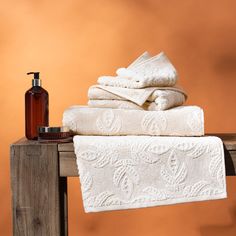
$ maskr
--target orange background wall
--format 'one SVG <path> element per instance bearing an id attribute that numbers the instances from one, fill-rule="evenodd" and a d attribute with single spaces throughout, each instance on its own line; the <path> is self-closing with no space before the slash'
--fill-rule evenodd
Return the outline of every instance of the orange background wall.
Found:
<path id="1" fill-rule="evenodd" d="M 236 97 L 236 19 L 235 14 L 236 4 L 235 0 L 226 0 L 222 1 L 214 0 L 202 1 L 184 0 L 180 1 L 172 0 L 99 0 L 90 1 L 76 0 L 20 0 L 0 0 L 0 101 L 1 107 L 0 122 L 1 126 L 0 137 L 1 142 L 0 157 L 0 235 L 6 236 L 11 235 L 11 226 L 9 168 L 9 144 L 24 135 L 24 92 L 30 87 L 31 81 L 26 76 L 26 71 L 41 71 L 44 87 L 50 92 L 50 125 L 60 125 L 63 110 L 73 104 L 86 104 L 88 87 L 96 82 L 97 76 L 105 74 L 113 74 L 116 68 L 128 65 L 133 59 L 146 50 L 154 54 L 164 50 L 178 70 L 180 77 L 180 84 L 185 88 L 189 95 L 188 104 L 197 104 L 205 109 L 206 132 L 236 132 L 236 111 L 235 107 Z M 227 179 L 229 198 L 225 200 L 196 203 L 136 210 L 90 214 L 83 214 L 78 178 L 69 180 L 69 219 L 70 235 L 146 235 L 187 235 L 191 236 L 236 235 L 236 179 L 232 177 Z"/>

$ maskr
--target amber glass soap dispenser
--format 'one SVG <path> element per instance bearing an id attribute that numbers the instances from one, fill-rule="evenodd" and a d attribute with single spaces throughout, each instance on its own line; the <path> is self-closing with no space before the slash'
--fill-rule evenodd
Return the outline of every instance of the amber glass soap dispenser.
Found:
<path id="1" fill-rule="evenodd" d="M 48 105 L 49 99 L 48 92 L 44 89 L 41 86 L 41 81 L 39 77 L 39 72 L 30 72 L 26 74 L 28 75 L 33 73 L 34 77 L 32 81 L 32 88 L 29 89 L 25 94 L 25 135 L 27 139 L 34 140 L 38 138 L 38 127 L 41 126 L 48 126 L 49 120 L 49 112 Z"/>

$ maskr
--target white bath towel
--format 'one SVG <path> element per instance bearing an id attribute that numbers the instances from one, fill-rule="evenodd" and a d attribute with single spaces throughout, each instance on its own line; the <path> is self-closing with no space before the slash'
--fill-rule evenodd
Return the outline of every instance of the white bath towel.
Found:
<path id="1" fill-rule="evenodd" d="M 63 117 L 63 125 L 68 126 L 74 133 L 86 135 L 152 135 L 175 136 L 200 136 L 204 135 L 204 121 L 203 110 L 196 106 L 182 106 L 163 111 L 150 111 L 134 110 L 122 109 L 92 108 L 80 106 L 73 106 L 64 111 Z"/>
<path id="2" fill-rule="evenodd" d="M 117 76 L 113 77 L 114 76 L 102 76 L 98 78 L 98 84 L 108 86 L 131 88 L 157 87 L 170 86 L 174 86 L 176 83 L 178 78 L 176 70 L 167 57 L 163 52 L 151 58 L 147 52 L 146 52 L 142 55 L 129 66 L 126 68 L 119 68 L 117 71 Z"/>
<path id="3" fill-rule="evenodd" d="M 183 90 L 179 87 L 167 87 L 169 88 L 161 87 L 159 88 L 153 87 L 141 89 L 130 89 L 117 87 L 105 86 L 101 86 L 97 85 L 95 86 L 91 86 L 88 91 L 88 96 L 89 100 L 88 103 L 89 107 L 112 108 L 134 109 L 143 110 L 166 110 L 170 108 L 183 105 L 186 100 L 187 96 Z"/>
<path id="4" fill-rule="evenodd" d="M 227 196 L 226 189 L 224 155 L 222 141 L 216 137 L 166 137 L 132 136 L 111 137 L 105 136 L 74 136 L 74 144 L 80 178 L 84 208 L 86 212 L 93 212 L 125 209 L 147 207 L 188 202 L 225 198 Z"/>

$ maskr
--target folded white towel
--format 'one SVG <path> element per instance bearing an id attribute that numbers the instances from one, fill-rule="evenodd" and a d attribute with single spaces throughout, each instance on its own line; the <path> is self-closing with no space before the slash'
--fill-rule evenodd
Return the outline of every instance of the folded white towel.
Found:
<path id="1" fill-rule="evenodd" d="M 89 100 L 88 102 L 88 106 L 92 108 L 104 108 L 123 109 L 138 110 L 157 111 L 163 111 L 173 107 L 179 106 L 183 104 L 182 99 L 179 103 L 179 100 L 175 100 L 161 99 L 159 98 L 157 103 L 155 102 L 147 102 L 142 105 L 143 106 L 138 106 L 138 105 L 134 103 L 129 101 L 117 100 Z"/>
<path id="2" fill-rule="evenodd" d="M 63 117 L 63 125 L 68 126 L 74 133 L 86 135 L 146 135 L 191 136 L 200 136 L 204 135 L 204 121 L 203 110 L 196 106 L 182 106 L 163 111 L 146 111 L 138 110 L 118 109 L 96 108 L 92 108 L 80 106 L 73 106 L 64 111 Z"/>
<path id="3" fill-rule="evenodd" d="M 121 68 L 117 70 L 117 77 L 109 76 L 102 76 L 98 78 L 98 84 L 103 85 L 119 87 L 130 88 L 139 88 L 159 86 L 159 87 L 168 86 L 175 86 L 178 77 L 176 70 L 167 57 L 163 52 L 151 58 L 147 52 L 142 55 L 129 66 L 126 68 Z"/>
<path id="4" fill-rule="evenodd" d="M 139 110 L 148 110 L 149 105 L 145 104 L 142 106 L 138 106 L 138 105 L 134 103 L 129 101 L 119 100 L 89 100 L 88 102 L 88 106 L 91 108 L 105 108 L 122 109 Z"/>
<path id="5" fill-rule="evenodd" d="M 226 188 L 223 143 L 218 137 L 165 137 L 131 136 L 112 137 L 100 136 L 74 136 L 74 145 L 81 185 L 83 201 L 85 212 L 93 212 L 155 206 L 187 202 L 226 198 Z"/>
<path id="6" fill-rule="evenodd" d="M 163 87 L 159 88 L 153 87 L 141 89 L 130 89 L 117 87 L 105 86 L 101 86 L 97 85 L 95 86 L 91 86 L 88 91 L 88 96 L 89 100 L 88 103 L 89 107 L 118 108 L 128 109 L 149 110 L 166 110 L 170 108 L 182 105 L 185 101 L 187 97 L 183 90 L 179 87 L 169 87 L 167 88 Z"/>

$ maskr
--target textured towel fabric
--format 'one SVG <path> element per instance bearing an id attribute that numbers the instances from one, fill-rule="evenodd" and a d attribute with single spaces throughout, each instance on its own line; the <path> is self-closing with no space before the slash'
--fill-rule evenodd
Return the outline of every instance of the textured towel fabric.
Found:
<path id="1" fill-rule="evenodd" d="M 121 68 L 117 70 L 117 77 L 109 76 L 102 76 L 98 78 L 98 84 L 108 86 L 128 88 L 138 88 L 153 87 L 174 86 L 176 83 L 178 78 L 176 70 L 167 57 L 162 51 L 161 53 L 153 57 L 150 57 L 149 54 L 145 53 L 139 57 L 136 61 L 126 68 Z"/>
<path id="2" fill-rule="evenodd" d="M 138 105 L 134 103 L 129 101 L 117 100 L 89 100 L 88 102 L 88 106 L 92 108 L 104 108 L 123 109 L 138 110 L 157 111 L 163 111 L 173 107 L 175 107 L 179 105 L 182 105 L 182 101 L 178 103 L 179 100 L 173 100 L 161 99 L 159 98 L 157 103 L 153 102 L 147 102 L 142 105 L 143 106 L 138 106 Z M 173 101 L 173 103 L 170 102 Z"/>
<path id="3" fill-rule="evenodd" d="M 89 88 L 88 95 L 89 99 L 88 104 L 89 107 L 110 108 L 132 109 L 145 110 L 166 110 L 170 108 L 183 105 L 186 99 L 186 95 L 178 88 L 174 88 L 169 90 L 165 90 L 156 88 L 134 89 L 128 89 L 116 87 L 104 86 L 93 86 Z"/>
<path id="4" fill-rule="evenodd" d="M 147 207 L 188 202 L 225 198 L 227 196 L 226 189 L 224 157 L 222 141 L 216 137 L 166 137 L 132 136 L 111 137 L 105 136 L 74 136 L 74 144 L 80 178 L 84 208 L 86 212 L 93 212 L 125 209 Z"/>
<path id="5" fill-rule="evenodd" d="M 105 108 L 122 109 L 139 110 L 148 110 L 148 106 L 149 105 L 145 104 L 142 106 L 138 106 L 138 105 L 134 103 L 129 101 L 117 100 L 89 100 L 88 102 L 88 106 L 92 108 Z"/>
<path id="6" fill-rule="evenodd" d="M 117 109 L 97 108 L 93 108 L 78 106 L 73 106 L 66 110 L 63 115 L 63 125 L 68 126 L 74 133 L 86 135 L 141 135 L 186 136 L 200 136 L 204 135 L 204 121 L 203 110 L 196 106 L 182 106 L 163 111 L 145 111 L 139 110 Z"/>
<path id="7" fill-rule="evenodd" d="M 111 100 L 109 99 L 122 100 L 126 100 L 131 101 L 141 106 L 142 105 L 147 101 L 153 101 L 159 96 L 166 96 L 170 93 L 173 92 L 177 92 L 184 95 L 187 98 L 186 94 L 182 88 L 178 86 L 170 87 L 151 87 L 139 89 L 132 89 L 116 87 L 108 86 L 94 85 L 89 88 L 88 93 L 88 98 L 91 99 L 100 99 L 100 100 L 104 99 Z"/>

